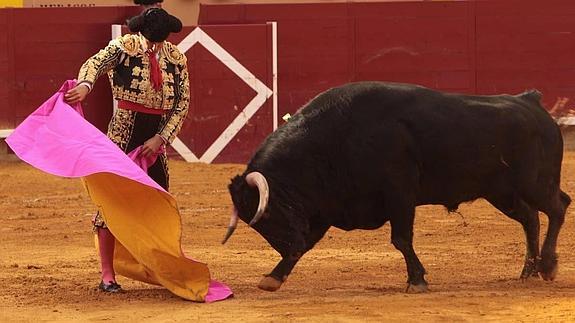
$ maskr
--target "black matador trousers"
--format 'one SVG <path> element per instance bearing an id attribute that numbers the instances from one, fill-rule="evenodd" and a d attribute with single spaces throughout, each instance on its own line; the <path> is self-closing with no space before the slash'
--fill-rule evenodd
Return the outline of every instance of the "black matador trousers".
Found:
<path id="1" fill-rule="evenodd" d="M 166 116 L 162 115 L 147 114 L 145 113 L 122 109 L 117 109 L 114 114 L 109 124 L 107 136 L 127 154 L 136 148 L 144 144 L 144 142 L 153 137 L 164 123 Z M 155 163 L 149 167 L 147 172 L 150 177 L 167 191 L 169 188 L 169 172 L 166 152 L 159 155 Z M 94 227 L 106 227 L 102 216 L 98 213 L 94 219 Z"/>

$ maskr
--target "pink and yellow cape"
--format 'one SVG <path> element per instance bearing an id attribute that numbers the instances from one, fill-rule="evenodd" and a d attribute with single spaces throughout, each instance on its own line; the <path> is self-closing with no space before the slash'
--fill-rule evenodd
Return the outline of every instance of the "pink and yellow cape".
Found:
<path id="1" fill-rule="evenodd" d="M 40 170 L 59 176 L 81 178 L 93 202 L 97 205 L 116 241 L 114 268 L 117 273 L 136 280 L 163 286 L 178 296 L 192 301 L 209 302 L 225 299 L 233 294 L 224 284 L 211 280 L 207 265 L 186 257 L 181 248 L 181 219 L 175 199 L 147 175 L 144 171 L 101 132 L 83 118 L 80 105 L 72 107 L 63 101 L 65 91 L 75 86 L 75 81 L 67 81 L 57 92 L 18 126 L 6 141 L 18 157 Z"/>

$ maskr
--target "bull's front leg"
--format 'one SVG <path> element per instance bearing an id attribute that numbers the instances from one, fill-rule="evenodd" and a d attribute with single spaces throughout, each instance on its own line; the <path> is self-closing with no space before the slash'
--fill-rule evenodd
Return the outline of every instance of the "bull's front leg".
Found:
<path id="1" fill-rule="evenodd" d="M 263 290 L 270 291 L 274 291 L 278 290 L 285 281 L 301 257 L 302 253 L 296 253 L 291 255 L 282 257 L 282 259 L 276 266 L 271 273 L 267 275 L 259 282 L 258 287 Z"/>
<path id="2" fill-rule="evenodd" d="M 268 291 L 277 291 L 285 281 L 297 263 L 305 253 L 311 249 L 325 234 L 331 225 L 322 222 L 316 219 L 311 219 L 309 224 L 310 228 L 309 232 L 306 234 L 302 234 L 303 240 L 299 240 L 304 243 L 299 247 L 300 251 L 293 251 L 282 255 L 282 259 L 271 272 L 263 278 L 258 285 L 260 289 Z"/>

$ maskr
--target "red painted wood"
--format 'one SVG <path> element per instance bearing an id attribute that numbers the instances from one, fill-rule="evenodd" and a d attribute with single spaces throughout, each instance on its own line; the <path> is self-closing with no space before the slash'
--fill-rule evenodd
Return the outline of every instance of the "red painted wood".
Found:
<path id="1" fill-rule="evenodd" d="M 13 128 L 56 91 L 65 80 L 75 78 L 82 63 L 109 42 L 111 33 L 110 24 L 121 23 L 134 12 L 132 8 L 122 8 L 104 7 L 102 8 L 48 8 L 2 9 L 0 13 L 5 17 L 11 17 L 9 28 L 0 28 L 0 40 L 8 38 L 7 52 L 0 51 L 0 71 L 9 71 L 13 69 L 14 73 L 3 74 L 2 80 L 9 90 L 9 100 L 0 102 L 10 102 L 1 106 L 2 117 L 8 109 L 10 119 L 0 118 L 3 127 Z M 101 78 L 84 104 L 86 118 L 104 132 L 112 111 L 111 96 L 107 80 Z M 0 101 L 3 98 L 0 91 Z"/>
<path id="2" fill-rule="evenodd" d="M 534 2 L 510 0 L 506 1 L 477 1 L 476 29 L 477 45 L 477 92 L 489 94 L 500 93 L 517 93 L 530 88 L 536 88 L 543 92 L 543 103 L 549 108 L 559 99 L 565 97 L 571 100 L 566 107 L 572 106 L 575 99 L 575 61 L 572 56 L 575 51 L 575 4 L 571 1 L 555 0 L 546 2 L 544 7 Z"/>
<path id="3" fill-rule="evenodd" d="M 349 81 L 370 80 L 382 80 L 415 83 L 442 90 L 480 94 L 517 93 L 529 88 L 537 88 L 544 93 L 544 105 L 549 109 L 558 98 L 566 97 L 575 102 L 574 72 L 575 64 L 571 54 L 575 52 L 575 2 L 568 0 L 553 0 L 545 2 L 545 7 L 535 1 L 511 0 L 491 0 L 487 1 L 435 1 L 319 3 L 315 4 L 285 4 L 201 5 L 200 24 L 223 23 L 255 23 L 265 21 L 277 21 L 279 37 L 279 97 L 280 113 L 293 112 L 319 92 L 335 85 Z"/>
<path id="4" fill-rule="evenodd" d="M 15 72 L 13 63 L 14 59 L 14 54 L 13 50 L 14 40 L 13 36 L 14 30 L 14 26 L 12 22 L 13 17 L 12 12 L 0 10 L 0 38 L 0 129 L 12 129 L 16 125 L 14 112 L 14 94 L 15 94 L 13 82 Z"/>
<path id="5" fill-rule="evenodd" d="M 442 90 L 482 94 L 515 93 L 534 87 L 543 92 L 543 102 L 548 109 L 560 98 L 569 98 L 567 109 L 575 100 L 575 60 L 571 57 L 575 51 L 575 3 L 571 0 L 547 0 L 544 7 L 537 1 L 511 0 L 490 0 L 486 1 L 438 1 L 360 2 L 304 4 L 254 4 L 202 5 L 200 13 L 202 28 L 268 86 L 272 88 L 270 28 L 265 22 L 278 21 L 278 54 L 279 116 L 293 112 L 322 91 L 347 82 L 363 80 L 382 80 L 415 83 Z M 106 45 L 110 38 L 110 24 L 124 22 L 126 18 L 137 12 L 137 8 L 99 8 L 32 9 L 0 9 L 0 128 L 13 127 L 53 93 L 66 79 L 74 78 L 84 60 Z M 191 112 L 180 136 L 196 155 L 201 155 L 253 97 L 255 93 L 201 46 L 195 46 L 188 53 L 192 93 Z M 273 127 L 271 97 L 218 157 L 215 162 L 245 162 Z M 109 86 L 105 77 L 99 80 L 84 106 L 88 119 L 105 132 L 112 109 Z M 184 37 L 184 33 L 171 37 L 172 42 L 177 43 Z"/>
<path id="6" fill-rule="evenodd" d="M 475 89 L 474 54 L 470 47 L 470 38 L 475 30 L 470 17 L 470 4 L 465 2 L 446 3 L 442 2 L 391 2 L 384 3 L 267 4 L 247 5 L 203 5 L 200 14 L 200 24 L 221 23 L 252 23 L 266 21 L 278 21 L 278 52 L 279 114 L 292 113 L 320 92 L 330 87 L 351 81 L 366 80 L 382 80 L 417 83 L 441 89 L 473 93 Z"/>

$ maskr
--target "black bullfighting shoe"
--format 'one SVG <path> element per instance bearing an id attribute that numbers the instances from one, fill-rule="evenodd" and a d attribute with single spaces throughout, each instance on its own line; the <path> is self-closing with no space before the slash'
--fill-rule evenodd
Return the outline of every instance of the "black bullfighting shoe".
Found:
<path id="1" fill-rule="evenodd" d="M 102 281 L 101 281 L 98 287 L 101 291 L 109 293 L 117 293 L 122 292 L 121 286 L 115 282 L 110 281 L 109 284 L 106 284 Z"/>

